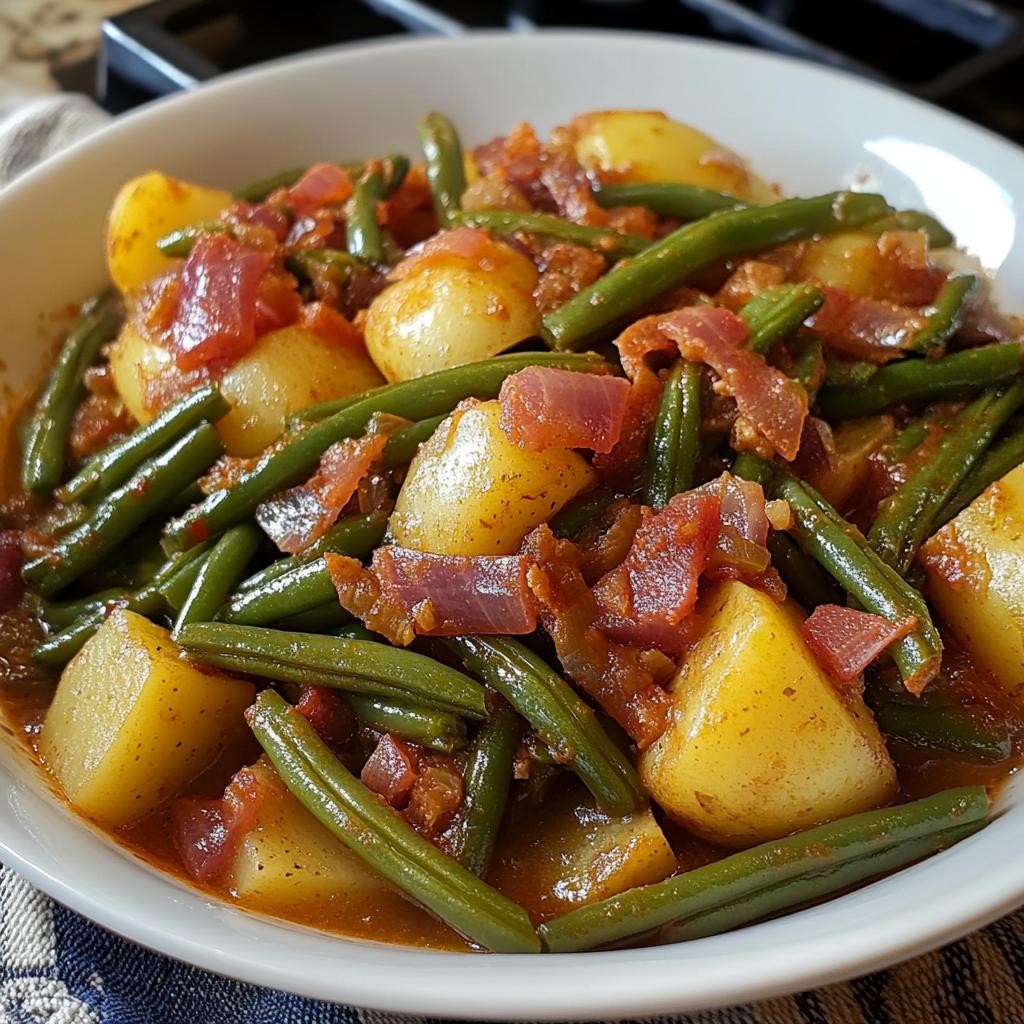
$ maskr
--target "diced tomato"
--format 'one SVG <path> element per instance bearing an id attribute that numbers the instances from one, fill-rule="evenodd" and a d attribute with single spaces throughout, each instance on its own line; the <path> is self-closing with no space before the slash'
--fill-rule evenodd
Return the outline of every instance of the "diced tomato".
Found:
<path id="1" fill-rule="evenodd" d="M 354 719 L 351 711 L 341 696 L 336 692 L 326 687 L 318 686 L 303 686 L 298 700 L 295 705 L 295 709 L 306 718 L 323 741 L 332 748 L 339 747 L 351 738 L 354 728 Z"/>
<path id="2" fill-rule="evenodd" d="M 172 344 L 178 369 L 188 370 L 214 363 L 230 363 L 248 352 L 256 342 L 257 308 L 261 281 L 270 264 L 270 255 L 247 248 L 223 234 L 207 234 L 198 239 L 181 271 L 181 289 L 177 311 L 172 327 Z"/>
<path id="3" fill-rule="evenodd" d="M 839 683 L 848 686 L 856 681 L 867 666 L 896 641 L 907 635 L 916 626 L 916 620 L 912 618 L 899 623 L 894 623 L 880 616 L 837 605 L 819 605 L 802 625 L 802 633 L 805 641 L 826 674 Z"/>
<path id="4" fill-rule="evenodd" d="M 315 301 L 302 306 L 300 318 L 303 325 L 317 336 L 340 345 L 357 349 L 363 349 L 364 345 L 363 335 L 356 326 L 340 312 L 325 302 Z"/>

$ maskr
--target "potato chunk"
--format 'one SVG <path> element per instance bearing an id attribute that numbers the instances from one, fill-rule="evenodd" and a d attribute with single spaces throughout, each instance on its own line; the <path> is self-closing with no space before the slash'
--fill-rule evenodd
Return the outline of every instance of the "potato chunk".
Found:
<path id="1" fill-rule="evenodd" d="M 926 542 L 922 552 L 927 572 L 929 597 L 960 642 L 1012 697 L 1024 697 L 1024 464 L 997 481 Z"/>
<path id="2" fill-rule="evenodd" d="M 213 763 L 224 745 L 244 730 L 243 710 L 254 700 L 253 684 L 201 669 L 184 660 L 166 630 L 129 611 L 115 610 L 65 669 L 40 733 L 40 752 L 72 804 L 84 814 L 108 826 L 122 826 L 140 818 L 178 794 L 182 787 Z"/>
<path id="3" fill-rule="evenodd" d="M 694 184 L 756 202 L 770 202 L 777 198 L 769 187 L 747 168 L 743 160 L 711 137 L 691 126 L 671 119 L 661 112 L 621 110 L 591 113 L 575 119 L 570 127 L 575 143 L 576 157 L 584 167 L 607 176 L 608 182 L 619 181 L 637 182 L 658 181 Z"/>
<path id="4" fill-rule="evenodd" d="M 539 275 L 527 256 L 494 239 L 485 242 L 482 254 L 471 260 L 456 252 L 439 251 L 423 258 L 407 275 L 380 293 L 368 308 L 365 326 L 366 345 L 373 361 L 390 382 L 409 379 L 446 368 L 489 358 L 538 333 L 539 315 L 532 293 Z"/>
<path id="5" fill-rule="evenodd" d="M 526 452 L 508 440 L 500 426 L 501 408 L 499 401 L 464 404 L 445 420 L 413 459 L 390 520 L 390 531 L 398 545 L 439 554 L 490 555 L 513 553 L 530 530 L 556 513 L 566 502 L 592 485 L 595 474 L 586 461 L 574 452 L 553 447 L 540 452 Z"/>
<path id="6" fill-rule="evenodd" d="M 179 228 L 215 218 L 234 201 L 230 192 L 206 187 L 177 179 L 156 171 L 151 171 L 127 182 L 116 195 L 108 216 L 106 248 L 109 271 L 114 284 L 124 293 L 131 292 L 158 275 L 166 272 L 178 262 L 162 255 L 154 244 L 164 235 Z"/>
<path id="7" fill-rule="evenodd" d="M 381 385 L 383 380 L 364 349 L 321 337 L 298 324 L 262 335 L 255 347 L 227 370 L 218 384 L 233 408 L 217 425 L 230 455 L 255 456 L 282 433 L 288 416 L 304 407 Z M 155 385 L 163 376 L 174 375 L 173 357 L 167 349 L 145 338 L 130 323 L 125 326 L 109 354 L 115 385 L 128 410 L 141 423 L 149 422 L 159 411 L 147 396 L 161 391 Z"/>
<path id="8" fill-rule="evenodd" d="M 386 883 L 330 833 L 287 789 L 274 769 L 264 758 L 246 771 L 255 776 L 265 793 L 252 828 L 241 841 L 226 875 L 230 887 L 240 899 L 269 912 L 283 912 L 323 909 L 323 904 L 334 899 L 372 904 L 395 894 Z"/>
<path id="9" fill-rule="evenodd" d="M 896 774 L 880 734 L 863 701 L 852 696 L 844 702 L 802 641 L 797 612 L 743 583 L 731 581 L 718 584 L 703 597 L 699 609 L 707 624 L 705 635 L 685 657 L 672 686 L 675 705 L 670 727 L 641 757 L 641 777 L 652 796 L 670 816 L 703 838 L 730 847 L 743 848 L 885 803 L 895 794 Z"/>

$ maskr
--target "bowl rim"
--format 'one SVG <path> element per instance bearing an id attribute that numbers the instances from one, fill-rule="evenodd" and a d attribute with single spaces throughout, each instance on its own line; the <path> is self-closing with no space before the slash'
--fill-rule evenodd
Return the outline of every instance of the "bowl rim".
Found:
<path id="1" fill-rule="evenodd" d="M 2 860 L 50 896 L 110 930 L 161 953 L 235 979 L 315 998 L 396 1012 L 471 1019 L 574 1020 L 640 1016 L 734 1005 L 834 983 L 936 948 L 986 924 L 1024 902 L 1024 866 L 1004 857 L 954 886 L 944 885 L 942 872 L 951 850 L 857 891 L 898 884 L 902 875 L 935 876 L 934 897 L 905 917 L 888 915 L 883 933 L 878 928 L 844 932 L 825 942 L 819 936 L 774 947 L 769 939 L 776 920 L 731 934 L 765 933 L 759 957 L 742 960 L 743 971 L 721 969 L 691 972 L 670 969 L 686 965 L 686 957 L 665 952 L 700 946 L 710 952 L 728 944 L 729 934 L 671 947 L 564 954 L 554 958 L 498 953 L 483 958 L 354 941 L 395 971 L 407 970 L 401 985 L 383 986 L 379 973 L 339 973 L 328 979 L 296 974 L 294 962 L 268 954 L 258 965 L 251 960 L 251 936 L 212 946 L 208 935 L 178 934 L 125 903 L 106 903 L 95 893 L 71 884 L 35 861 L 38 843 L 26 828 L 0 833 Z M 81 153 L 103 149 L 115 139 L 159 118 L 166 106 L 201 103 L 209 93 L 242 92 L 255 77 L 269 78 L 296 65 L 324 65 L 399 51 L 448 51 L 461 46 L 556 46 L 578 42 L 677 48 L 681 52 L 714 51 L 757 65 L 786 65 L 805 80 L 843 78 L 853 93 L 900 103 L 909 111 L 957 124 L 971 136 L 984 137 L 1024 169 L 1024 150 L 991 131 L 885 85 L 785 55 L 750 50 L 740 45 L 646 32 L 562 29 L 523 34 L 499 31 L 470 32 L 456 37 L 406 37 L 333 46 L 230 73 L 195 91 L 156 99 L 52 156 L 0 191 L 0 206 L 18 202 L 22 194 L 58 174 Z M 479 977 L 468 1000 L 443 992 L 452 974 L 464 974 L 462 963 Z M 989 849 L 984 831 L 956 846 Z M 177 883 L 203 905 L 214 902 L 209 895 Z M 219 905 L 249 919 L 263 917 L 216 900 Z M 338 963 L 344 962 L 346 942 L 328 934 L 328 941 L 338 941 Z M 827 903 L 829 908 L 844 903 L 845 896 Z"/>

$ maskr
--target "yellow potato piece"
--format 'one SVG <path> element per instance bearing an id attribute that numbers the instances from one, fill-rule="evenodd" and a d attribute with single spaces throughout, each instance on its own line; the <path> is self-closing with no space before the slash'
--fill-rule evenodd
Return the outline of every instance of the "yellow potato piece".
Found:
<path id="1" fill-rule="evenodd" d="M 797 612 L 743 583 L 729 580 L 710 589 L 698 607 L 707 624 L 706 633 L 684 659 L 672 686 L 674 706 L 670 728 L 641 756 L 641 776 L 653 799 L 673 818 L 707 840 L 729 847 L 743 848 L 886 803 L 896 792 L 896 773 L 871 714 L 858 697 L 843 700 L 803 643 Z"/>
<path id="2" fill-rule="evenodd" d="M 924 544 L 923 552 L 928 577 L 927 594 L 959 641 L 1007 692 L 1018 699 L 1024 695 L 1024 464 L 997 481 Z"/>
<path id="3" fill-rule="evenodd" d="M 374 299 L 368 310 L 365 325 L 366 346 L 375 364 L 389 381 L 407 380 L 446 368 L 489 358 L 538 333 L 540 318 L 532 293 L 539 275 L 530 259 L 501 242 L 492 239 L 477 262 L 454 253 L 437 252 L 428 256 L 405 277 L 388 287 Z"/>
<path id="4" fill-rule="evenodd" d="M 116 610 L 65 669 L 40 733 L 40 753 L 73 805 L 84 814 L 107 826 L 122 826 L 143 817 L 178 794 L 184 785 L 207 768 L 225 745 L 245 729 L 243 710 L 254 700 L 253 684 L 198 668 L 184 660 L 166 630 L 129 611 Z"/>
<path id="5" fill-rule="evenodd" d="M 132 292 L 155 277 L 166 272 L 178 262 L 162 255 L 156 247 L 157 240 L 174 230 L 200 222 L 214 219 L 233 202 L 232 193 L 176 179 L 157 171 L 151 171 L 129 181 L 117 193 L 108 215 L 106 249 L 109 272 L 114 284 L 124 293 Z"/>
<path id="6" fill-rule="evenodd" d="M 216 424 L 230 454 L 245 456 L 257 455 L 283 432 L 287 417 L 305 407 L 372 388 L 385 382 L 364 350 L 322 338 L 301 326 L 291 326 L 263 335 L 252 350 L 229 369 L 220 380 L 221 392 L 235 408 Z"/>
<path id="7" fill-rule="evenodd" d="M 230 455 L 255 456 L 283 432 L 287 417 L 304 407 L 381 385 L 383 380 L 364 350 L 320 337 L 298 324 L 265 334 L 250 351 L 225 372 L 218 385 L 233 408 L 217 425 Z M 109 353 L 115 386 L 129 411 L 141 423 L 149 422 L 160 410 L 147 402 L 147 391 L 162 375 L 174 373 L 173 357 L 167 349 L 143 337 L 129 322 Z"/>
<path id="8" fill-rule="evenodd" d="M 799 278 L 807 278 L 866 297 L 884 296 L 887 292 L 887 280 L 891 274 L 891 266 L 883 257 L 878 247 L 878 236 L 862 231 L 848 231 L 828 236 L 808 243 L 797 265 L 796 273 Z"/>
<path id="9" fill-rule="evenodd" d="M 241 841 L 226 876 L 230 889 L 247 904 L 272 913 L 289 913 L 322 910 L 325 904 L 336 900 L 373 906 L 383 901 L 401 901 L 400 897 L 377 875 L 336 838 L 289 792 L 271 765 L 262 759 L 248 769 L 266 788 L 253 828 Z"/>
<path id="10" fill-rule="evenodd" d="M 672 182 L 696 185 L 722 192 L 753 202 L 770 202 L 778 198 L 764 182 L 749 170 L 741 158 L 710 136 L 689 125 L 672 120 L 660 112 L 623 110 L 590 113 L 575 119 L 570 127 L 575 140 L 575 155 L 582 165 L 606 178 L 609 183 L 616 181 L 641 182 Z"/>
<path id="11" fill-rule="evenodd" d="M 593 485 L 595 473 L 580 455 L 564 449 L 550 448 L 540 452 L 525 451 L 509 441 L 500 427 L 501 407 L 497 400 L 464 405 L 445 420 L 413 459 L 388 526 L 397 545 L 440 554 L 492 555 L 513 553 L 530 530 L 556 513 L 567 501 Z"/>

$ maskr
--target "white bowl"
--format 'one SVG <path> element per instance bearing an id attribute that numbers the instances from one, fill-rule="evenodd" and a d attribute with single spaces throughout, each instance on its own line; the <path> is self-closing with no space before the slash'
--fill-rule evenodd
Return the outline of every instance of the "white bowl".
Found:
<path id="1" fill-rule="evenodd" d="M 414 122 L 432 107 L 452 114 L 467 144 L 488 140 L 525 118 L 545 130 L 582 111 L 618 107 L 660 108 L 715 134 L 792 194 L 813 194 L 845 185 L 880 189 L 899 207 L 930 207 L 998 276 L 998 294 L 1008 309 L 1024 309 L 1024 245 L 1014 246 L 1018 207 L 1024 200 L 1024 153 L 996 136 L 901 94 L 815 66 L 727 46 L 648 36 L 569 32 L 522 36 L 488 34 L 455 40 L 431 38 L 342 48 L 228 77 L 212 86 L 151 105 L 57 156 L 0 194 L 0 353 L 3 384 L 22 393 L 48 358 L 46 313 L 86 295 L 102 281 L 102 227 L 109 200 L 126 177 L 151 168 L 228 186 L 307 160 L 416 149 Z M 932 859 L 821 906 L 726 935 L 655 948 L 542 957 L 436 953 L 347 940 L 259 917 L 203 896 L 126 854 L 73 816 L 51 793 L 16 742 L 6 735 L 0 749 L 0 857 L 58 900 L 130 939 L 212 971 L 309 996 L 392 1011 L 456 1017 L 533 1019 L 608 1018 L 693 1010 L 774 996 L 864 973 L 954 939 L 1024 902 L 1024 790 L 1012 784 L 1001 795 L 999 817 L 986 830 Z"/>

